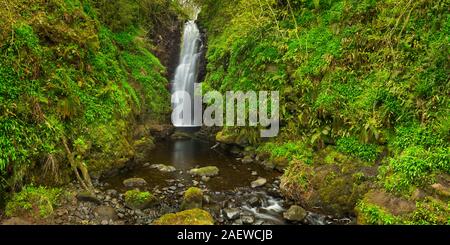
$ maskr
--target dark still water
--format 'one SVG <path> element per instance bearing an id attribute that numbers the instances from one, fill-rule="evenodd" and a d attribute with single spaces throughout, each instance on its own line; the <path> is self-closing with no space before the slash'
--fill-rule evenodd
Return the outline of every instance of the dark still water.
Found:
<path id="1" fill-rule="evenodd" d="M 148 182 L 149 188 L 161 188 L 170 186 L 174 179 L 182 183 L 187 186 L 193 186 L 195 182 L 201 182 L 201 178 L 197 177 L 193 177 L 188 173 L 190 169 L 199 167 L 212 166 L 218 167 L 220 171 L 218 176 L 212 178 L 204 184 L 209 191 L 224 191 L 242 187 L 249 187 L 251 183 L 259 177 L 263 177 L 267 179 L 268 183 L 272 183 L 279 174 L 274 171 L 265 169 L 261 166 L 257 164 L 244 164 L 238 161 L 228 153 L 218 148 L 212 150 L 213 144 L 195 139 L 188 139 L 186 140 L 167 140 L 156 143 L 156 148 L 149 154 L 147 167 L 142 166 L 134 169 L 126 173 L 106 179 L 105 182 L 120 190 L 124 190 L 122 183 L 125 179 L 134 177 L 143 178 Z M 177 170 L 171 173 L 163 173 L 156 169 L 153 169 L 148 166 L 154 164 L 162 164 L 175 167 Z"/>

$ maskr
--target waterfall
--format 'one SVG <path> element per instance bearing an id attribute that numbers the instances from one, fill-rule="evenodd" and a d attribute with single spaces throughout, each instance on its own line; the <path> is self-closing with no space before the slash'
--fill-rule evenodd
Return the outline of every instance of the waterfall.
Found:
<path id="1" fill-rule="evenodd" d="M 201 41 L 200 32 L 194 20 L 192 20 L 185 23 L 182 43 L 179 64 L 176 70 L 173 82 L 172 93 L 183 91 L 189 93 L 191 99 L 190 104 L 192 119 L 189 124 L 188 122 L 178 119 L 172 122 L 176 127 L 190 127 L 201 126 L 194 122 L 194 109 L 193 111 L 194 103 L 194 83 L 197 82 L 199 68 L 199 64 Z M 172 103 L 173 109 L 181 105 L 184 109 L 188 105 L 184 102 L 188 103 L 182 95 L 175 94 L 175 101 L 179 101 L 179 103 Z"/>

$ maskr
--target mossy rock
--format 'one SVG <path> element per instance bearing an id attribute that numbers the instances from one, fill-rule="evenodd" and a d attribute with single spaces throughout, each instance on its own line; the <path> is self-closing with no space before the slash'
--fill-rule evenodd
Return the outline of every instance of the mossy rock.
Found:
<path id="1" fill-rule="evenodd" d="M 157 199 L 156 198 L 156 197 L 149 192 L 142 192 L 138 190 L 130 190 L 125 193 L 125 202 L 126 206 L 132 209 L 144 209 L 149 208 L 155 204 Z"/>
<path id="2" fill-rule="evenodd" d="M 50 217 L 53 213 L 54 209 L 57 207 L 63 196 L 61 189 L 55 188 L 50 188 L 30 186 L 26 186 L 18 193 L 14 194 L 11 200 L 7 204 L 5 209 L 5 213 L 8 217 L 19 216 L 25 216 L 30 217 L 34 219 L 44 219 Z"/>
<path id="3" fill-rule="evenodd" d="M 200 189 L 196 187 L 190 187 L 184 194 L 183 201 L 181 207 L 182 210 L 187 210 L 197 208 L 201 208 L 203 204 L 203 191 Z"/>
<path id="4" fill-rule="evenodd" d="M 206 177 L 213 177 L 218 175 L 219 173 L 219 168 L 218 168 L 215 166 L 206 166 L 208 167 L 196 168 L 192 169 L 188 172 L 191 174 L 195 176 Z"/>
<path id="5" fill-rule="evenodd" d="M 197 209 L 191 209 L 176 213 L 172 213 L 164 215 L 152 223 L 158 225 L 213 225 L 214 221 L 212 215 L 208 212 L 204 210 L 196 208 Z"/>
<path id="6" fill-rule="evenodd" d="M 283 171 L 287 168 L 289 164 L 289 160 L 285 157 L 277 157 L 272 160 L 272 164 L 273 164 L 275 169 L 279 171 Z"/>
<path id="7" fill-rule="evenodd" d="M 373 186 L 376 174 L 374 167 L 367 166 L 363 163 L 336 153 L 331 149 L 326 149 L 317 153 L 312 164 L 308 164 L 302 161 L 293 160 L 290 164 L 282 178 L 281 187 L 282 192 L 288 197 L 296 201 L 306 208 L 311 208 L 319 205 L 325 212 L 338 216 L 346 216 L 354 214 L 354 209 L 357 203 L 369 189 Z"/>

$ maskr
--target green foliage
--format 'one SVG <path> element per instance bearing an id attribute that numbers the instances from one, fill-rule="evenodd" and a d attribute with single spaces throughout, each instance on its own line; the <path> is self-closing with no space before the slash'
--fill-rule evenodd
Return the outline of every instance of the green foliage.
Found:
<path id="1" fill-rule="evenodd" d="M 136 115 L 146 112 L 154 120 L 163 119 L 170 109 L 169 94 L 166 88 L 168 82 L 164 77 L 165 71 L 157 58 L 150 52 L 152 45 L 146 37 L 148 32 L 142 31 L 149 26 L 160 24 L 157 20 L 160 16 L 175 17 L 178 12 L 173 1 L 127 1 L 53 0 L 49 1 L 33 0 L 28 1 L 5 0 L 0 5 L 0 179 L 4 180 L 1 187 L 16 189 L 22 184 L 25 176 L 29 180 L 43 181 L 43 178 L 32 178 L 51 164 L 55 165 L 52 169 L 67 169 L 65 150 L 62 146 L 62 137 L 67 138 L 69 146 L 78 160 L 85 162 L 89 169 L 95 171 L 109 168 L 120 159 L 130 157 L 134 154 L 132 149 L 130 128 Z"/>
<path id="2" fill-rule="evenodd" d="M 6 215 L 9 216 L 28 215 L 34 218 L 46 218 L 52 215 L 54 208 L 57 206 L 62 193 L 60 189 L 54 188 L 49 189 L 42 186 L 38 187 L 32 186 L 26 186 L 18 193 L 14 194 L 11 200 L 7 203 L 5 211 Z"/>
<path id="3" fill-rule="evenodd" d="M 450 173 L 450 148 L 436 148 L 431 151 L 427 150 L 419 146 L 414 146 L 406 149 L 397 157 L 391 158 L 389 164 L 382 169 L 380 176 L 384 181 L 384 185 L 387 190 L 407 194 L 411 192 L 414 186 L 424 186 L 428 184 L 432 184 L 434 180 L 434 175 L 439 172 Z"/>
<path id="4" fill-rule="evenodd" d="M 311 164 L 312 158 L 312 154 L 311 150 L 307 148 L 305 144 L 301 142 L 287 142 L 282 144 L 278 144 L 270 142 L 262 145 L 256 150 L 259 152 L 266 152 L 270 153 L 271 159 L 275 159 L 281 157 L 288 159 L 289 161 L 294 160 L 301 160 Z"/>
<path id="5" fill-rule="evenodd" d="M 362 202 L 359 202 L 356 208 L 358 213 L 358 218 L 363 220 L 364 221 L 359 221 L 364 224 L 381 225 L 386 225 L 401 224 L 402 222 L 401 220 L 378 206 L 373 204 L 365 203 L 364 201 L 360 201 Z"/>
<path id="6" fill-rule="evenodd" d="M 346 137 L 348 138 L 342 138 L 337 141 L 337 150 L 341 151 L 342 152 L 359 158 L 365 161 L 367 161 L 371 162 L 375 160 L 377 156 L 379 151 L 376 145 L 370 144 L 366 144 L 360 143 L 356 138 L 350 137 Z"/>

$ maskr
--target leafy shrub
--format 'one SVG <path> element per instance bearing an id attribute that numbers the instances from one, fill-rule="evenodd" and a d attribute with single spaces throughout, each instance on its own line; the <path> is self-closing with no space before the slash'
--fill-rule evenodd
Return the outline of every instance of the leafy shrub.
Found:
<path id="1" fill-rule="evenodd" d="M 342 138 L 337 141 L 337 149 L 342 152 L 346 153 L 359 158 L 365 161 L 374 161 L 376 158 L 379 152 L 377 146 L 372 144 L 364 144 L 359 142 L 356 138 L 352 137 L 348 137 L 346 138 Z"/>

